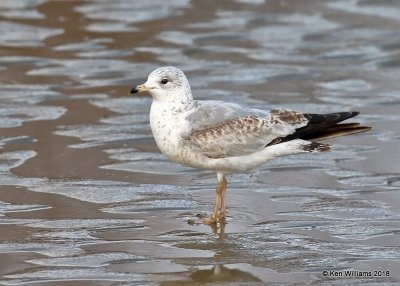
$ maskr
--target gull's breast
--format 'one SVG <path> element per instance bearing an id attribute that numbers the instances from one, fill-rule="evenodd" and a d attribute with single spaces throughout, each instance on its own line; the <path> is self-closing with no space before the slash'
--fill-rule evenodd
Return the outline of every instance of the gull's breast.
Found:
<path id="1" fill-rule="evenodd" d="M 183 125 L 178 115 L 171 114 L 167 108 L 159 108 L 153 104 L 151 109 L 150 116 L 150 122 L 152 133 L 157 145 L 161 152 L 170 158 L 170 159 L 179 163 L 182 163 L 183 157 L 182 141 L 183 141 L 182 137 L 180 136 Z"/>

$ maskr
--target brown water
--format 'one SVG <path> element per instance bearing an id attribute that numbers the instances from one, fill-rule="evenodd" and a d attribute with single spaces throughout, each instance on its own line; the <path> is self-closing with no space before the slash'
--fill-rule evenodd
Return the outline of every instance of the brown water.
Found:
<path id="1" fill-rule="evenodd" d="M 329 1 L 269 1 L 257 0 L 213 1 L 163 0 L 143 1 L 59 1 L 41 0 L 23 1 L 3 0 L 0 6 L 0 285 L 198 285 L 207 283 L 264 285 L 267 281 L 294 284 L 394 284 L 400 282 L 400 80 L 400 2 L 371 0 Z M 328 141 L 335 147 L 331 153 L 280 158 L 249 173 L 230 176 L 228 193 L 229 215 L 225 235 L 214 235 L 208 227 L 187 225 L 187 219 L 200 212 L 209 212 L 212 208 L 216 178 L 212 173 L 184 168 L 170 162 L 159 153 L 152 138 L 148 121 L 150 98 L 135 98 L 127 95 L 132 85 L 143 82 L 153 68 L 167 64 L 179 66 L 188 75 L 196 98 L 225 100 L 259 108 L 286 107 L 308 112 L 359 110 L 361 122 L 375 127 L 374 132 Z M 334 270 L 343 275 L 345 270 L 366 271 L 381 277 L 323 277 L 323 270 Z"/>

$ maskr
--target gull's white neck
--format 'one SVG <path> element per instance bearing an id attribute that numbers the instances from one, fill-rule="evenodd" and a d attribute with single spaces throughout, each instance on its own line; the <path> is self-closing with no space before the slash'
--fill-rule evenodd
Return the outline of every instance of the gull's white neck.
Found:
<path id="1" fill-rule="evenodd" d="M 167 93 L 162 96 L 153 96 L 153 100 L 151 108 L 150 117 L 150 121 L 152 117 L 156 117 L 162 113 L 163 113 L 163 116 L 169 116 L 178 115 L 190 109 L 194 102 L 191 92 L 189 87 L 189 89 L 185 89 L 180 93 Z"/>

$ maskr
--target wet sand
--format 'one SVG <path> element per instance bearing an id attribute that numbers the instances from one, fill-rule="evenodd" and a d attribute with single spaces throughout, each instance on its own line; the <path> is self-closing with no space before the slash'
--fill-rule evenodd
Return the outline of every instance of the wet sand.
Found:
<path id="1" fill-rule="evenodd" d="M 0 117 L 0 285 L 201 285 L 217 283 L 229 285 L 262 285 L 266 283 L 346 285 L 353 283 L 391 285 L 400 282 L 400 156 L 398 150 L 400 135 L 399 51 L 400 5 L 394 1 L 217 1 L 157 0 L 147 4 L 136 1 L 5 1 L 0 3 Z M 340 110 L 360 110 L 359 121 L 375 127 L 373 132 L 329 140 L 334 151 L 324 154 L 295 156 L 277 159 L 249 173 L 230 175 L 228 191 L 229 214 L 224 234 L 215 235 L 209 227 L 186 224 L 189 218 L 212 209 L 216 179 L 214 174 L 178 166 L 160 154 L 151 135 L 148 118 L 151 99 L 128 96 L 129 88 L 143 82 L 150 71 L 161 65 L 177 65 L 187 74 L 196 98 L 225 100 L 259 108 L 287 107 L 307 112 L 332 112 Z"/>

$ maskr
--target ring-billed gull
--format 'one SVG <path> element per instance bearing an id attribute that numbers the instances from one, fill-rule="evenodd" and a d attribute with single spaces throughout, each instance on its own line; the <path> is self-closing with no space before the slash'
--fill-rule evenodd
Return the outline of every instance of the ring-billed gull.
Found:
<path id="1" fill-rule="evenodd" d="M 226 192 L 227 184 L 226 175 L 230 173 L 245 171 L 256 167 L 263 163 L 276 157 L 307 152 L 325 152 L 331 148 L 328 144 L 318 143 L 313 141 L 371 130 L 370 127 L 361 126 L 357 123 L 339 123 L 360 113 L 353 111 L 324 114 L 309 114 L 286 109 L 274 109 L 269 112 L 245 107 L 236 104 L 218 101 L 206 101 L 194 100 L 188 80 L 180 69 L 173 67 L 161 67 L 150 73 L 146 82 L 131 89 L 130 94 L 149 92 L 153 99 L 150 112 L 150 121 L 151 129 L 157 145 L 162 152 L 173 161 L 186 166 L 215 171 L 218 180 L 214 210 L 211 217 L 202 220 L 207 224 L 214 224 L 218 222 L 225 222 L 226 214 Z"/>

